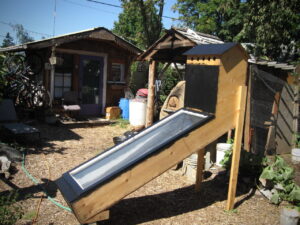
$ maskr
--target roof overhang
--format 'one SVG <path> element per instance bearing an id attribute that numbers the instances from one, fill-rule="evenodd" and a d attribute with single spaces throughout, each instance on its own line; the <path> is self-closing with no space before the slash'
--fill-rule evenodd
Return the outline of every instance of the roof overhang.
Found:
<path id="1" fill-rule="evenodd" d="M 197 32 L 191 31 L 189 28 L 187 31 L 177 28 L 171 28 L 170 30 L 166 30 L 164 35 L 159 39 L 143 53 L 136 60 L 145 61 L 155 60 L 164 62 L 168 61 L 177 62 L 185 62 L 187 56 L 181 55 L 185 52 L 200 43 L 218 43 L 223 42 L 219 38 L 209 35 L 204 34 Z"/>
<path id="2" fill-rule="evenodd" d="M 143 51 L 134 45 L 122 38 L 116 35 L 109 30 L 103 27 L 95 28 L 78 32 L 63 35 L 37 41 L 27 43 L 20 45 L 7 47 L 5 48 L 0 48 L 0 52 L 14 52 L 32 50 L 59 46 L 63 44 L 72 42 L 85 39 L 89 39 L 103 41 L 110 41 L 136 55 L 140 55 Z"/>

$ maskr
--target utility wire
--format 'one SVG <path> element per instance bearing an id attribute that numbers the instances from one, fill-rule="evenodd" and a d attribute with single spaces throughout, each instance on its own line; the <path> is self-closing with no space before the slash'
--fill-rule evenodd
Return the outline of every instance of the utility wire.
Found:
<path id="1" fill-rule="evenodd" d="M 88 1 L 100 4 L 104 5 L 118 8 L 123 8 L 121 6 L 107 3 L 102 2 L 93 0 L 86 0 Z"/>
<path id="2" fill-rule="evenodd" d="M 25 31 L 36 34 L 44 36 L 50 36 L 48 37 L 52 36 L 50 34 L 42 33 L 34 31 L 27 29 L 24 28 Z M 13 28 L 14 28 L 15 24 L 10 23 L 2 21 L 0 21 L 1 24 L 4 24 Z"/>
<path id="3" fill-rule="evenodd" d="M 93 9 L 99 11 L 100 11 L 111 14 L 117 15 L 120 13 L 117 13 L 109 11 L 104 10 L 94 7 L 93 7 L 86 5 L 75 2 L 68 0 L 62 0 L 64 1 L 71 4 L 76 5 L 87 8 Z"/>
<path id="4" fill-rule="evenodd" d="M 95 3 L 104 5 L 113 7 L 118 8 L 123 8 L 123 7 L 119 5 L 111 4 L 99 1 L 93 0 L 87 0 L 87 1 Z M 180 20 L 180 19 L 167 16 L 161 16 L 164 18 L 175 20 Z"/>

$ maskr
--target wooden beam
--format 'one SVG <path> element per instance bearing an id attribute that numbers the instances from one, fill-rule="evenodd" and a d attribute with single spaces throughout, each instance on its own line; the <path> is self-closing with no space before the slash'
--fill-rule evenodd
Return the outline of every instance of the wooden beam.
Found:
<path id="1" fill-rule="evenodd" d="M 231 169 L 230 173 L 230 177 L 228 193 L 227 207 L 225 208 L 228 210 L 232 210 L 234 206 L 237 184 L 239 167 L 241 148 L 242 138 L 243 128 L 245 113 L 245 106 L 246 102 L 247 90 L 246 86 L 240 86 L 239 92 L 238 105 L 238 111 L 236 117 L 236 123 L 235 136 L 233 150 Z"/>
<path id="2" fill-rule="evenodd" d="M 251 146 L 251 135 L 252 135 L 250 131 L 251 131 L 251 84 L 252 70 L 252 66 L 249 66 L 248 84 L 247 98 L 246 107 L 245 121 L 244 130 L 244 149 L 248 152 L 250 152 Z"/>
<path id="3" fill-rule="evenodd" d="M 183 80 L 184 76 L 183 78 L 183 75 L 178 68 L 177 64 L 175 63 L 177 62 L 173 62 L 173 64 L 177 72 L 182 80 Z"/>
<path id="4" fill-rule="evenodd" d="M 146 118 L 146 122 L 145 126 L 148 127 L 152 125 L 153 123 L 154 106 L 155 90 L 155 78 L 157 65 L 157 61 L 152 60 L 150 63 L 149 68 L 148 86 L 148 90 L 147 107 Z"/>
<path id="5" fill-rule="evenodd" d="M 168 62 L 168 64 L 167 62 L 159 73 L 157 77 L 160 79 L 161 79 L 164 73 L 168 68 L 170 66 L 171 62 Z"/>
<path id="6" fill-rule="evenodd" d="M 203 148 L 198 151 L 197 166 L 196 176 L 195 191 L 198 192 L 200 191 L 201 185 L 203 178 L 204 161 L 204 158 L 205 148 Z"/>
<path id="7" fill-rule="evenodd" d="M 159 44 L 155 47 L 154 47 L 148 55 L 149 56 L 145 57 L 145 60 L 150 61 L 152 60 L 152 56 L 158 52 L 158 48 L 157 47 Z M 162 42 L 161 43 L 167 42 L 171 40 L 171 39 L 174 37 L 170 36 L 168 37 Z"/>
<path id="8" fill-rule="evenodd" d="M 171 41 L 160 43 L 157 47 L 157 49 L 173 49 L 183 47 L 194 47 L 195 45 L 195 44 L 188 40 L 178 40 L 172 41 L 174 40 L 169 40 Z"/>

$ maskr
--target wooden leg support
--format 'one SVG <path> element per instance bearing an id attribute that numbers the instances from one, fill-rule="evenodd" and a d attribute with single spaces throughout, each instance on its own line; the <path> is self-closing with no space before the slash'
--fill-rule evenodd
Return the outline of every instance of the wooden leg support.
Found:
<path id="1" fill-rule="evenodd" d="M 110 219 L 109 218 L 109 210 L 104 210 L 106 211 L 103 211 L 91 218 L 87 221 L 86 220 L 85 224 L 93 225 L 97 223 L 98 221 L 102 221 Z"/>
<path id="2" fill-rule="evenodd" d="M 228 192 L 228 197 L 226 210 L 232 210 L 234 206 L 237 184 L 238 176 L 239 164 L 240 160 L 241 146 L 243 130 L 245 107 L 247 89 L 245 86 L 241 86 L 240 89 L 238 100 L 238 112 L 236 118 L 236 126 L 234 142 L 232 160 L 230 175 L 229 187 Z"/>
<path id="3" fill-rule="evenodd" d="M 197 166 L 196 176 L 195 191 L 198 192 L 200 191 L 200 189 L 203 177 L 204 160 L 205 149 L 204 148 L 198 151 Z"/>

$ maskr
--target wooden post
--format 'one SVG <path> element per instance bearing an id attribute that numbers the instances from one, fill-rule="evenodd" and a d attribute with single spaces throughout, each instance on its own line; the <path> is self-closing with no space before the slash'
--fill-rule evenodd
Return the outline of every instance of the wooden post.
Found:
<path id="1" fill-rule="evenodd" d="M 155 76 L 157 64 L 157 62 L 153 60 L 151 61 L 150 62 L 149 70 L 148 85 L 148 91 L 147 106 L 146 121 L 146 125 L 144 126 L 148 127 L 152 125 L 153 123 L 154 106 L 155 88 Z"/>
<path id="2" fill-rule="evenodd" d="M 200 189 L 203 177 L 204 160 L 204 158 L 205 148 L 203 148 L 198 151 L 197 166 L 196 177 L 195 190 L 196 192 L 200 191 Z"/>
<path id="3" fill-rule="evenodd" d="M 238 101 L 238 110 L 236 118 L 236 125 L 234 142 L 232 160 L 230 175 L 229 187 L 228 192 L 228 197 L 226 210 L 232 210 L 234 206 L 234 203 L 236 192 L 238 175 L 240 158 L 243 129 L 245 113 L 245 109 L 247 90 L 246 86 L 240 86 L 239 90 Z"/>
<path id="4" fill-rule="evenodd" d="M 54 99 L 54 83 L 55 71 L 55 67 L 54 63 L 51 63 L 50 81 L 50 91 L 51 99 Z M 55 45 L 53 48 L 52 46 L 51 53 L 51 58 L 54 58 L 55 56 L 55 48 L 56 50 Z"/>
<path id="5" fill-rule="evenodd" d="M 244 149 L 248 152 L 250 152 L 251 144 L 251 126 L 250 122 L 251 118 L 251 86 L 252 70 L 252 66 L 249 66 L 248 86 L 247 96 L 246 109 L 245 116 L 244 133 Z"/>
<path id="6" fill-rule="evenodd" d="M 227 141 L 228 143 L 231 139 L 232 135 L 232 130 L 230 129 L 227 134 Z"/>

